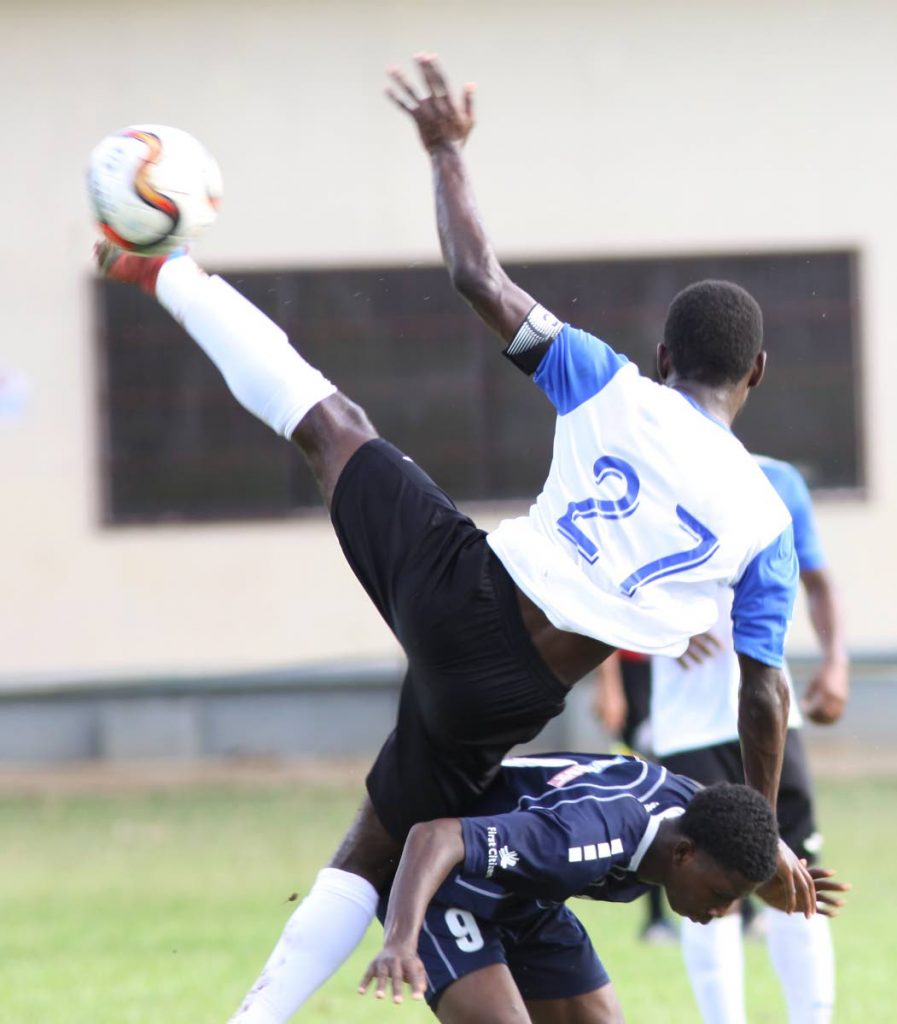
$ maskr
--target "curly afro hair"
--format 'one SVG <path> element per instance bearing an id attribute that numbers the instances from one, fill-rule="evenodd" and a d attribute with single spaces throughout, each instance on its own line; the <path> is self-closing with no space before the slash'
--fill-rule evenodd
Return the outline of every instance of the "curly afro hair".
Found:
<path id="1" fill-rule="evenodd" d="M 768 803 L 756 790 L 740 784 L 719 783 L 698 791 L 678 822 L 682 832 L 724 869 L 737 871 L 748 880 L 759 884 L 769 879 L 775 871 L 779 837 L 775 815 Z"/>
<path id="2" fill-rule="evenodd" d="M 674 370 L 680 377 L 712 385 L 738 382 L 750 371 L 763 343 L 763 321 L 761 309 L 756 301 L 746 290 L 729 281 L 706 280 L 688 286 L 675 296 L 668 310 L 664 331 L 664 339 Z"/>

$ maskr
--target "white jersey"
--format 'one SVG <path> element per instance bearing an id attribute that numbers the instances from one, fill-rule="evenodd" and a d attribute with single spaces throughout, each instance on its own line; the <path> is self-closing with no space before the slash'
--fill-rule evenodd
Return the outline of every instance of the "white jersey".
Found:
<path id="1" fill-rule="evenodd" d="M 650 730 L 652 754 L 659 758 L 684 751 L 698 749 L 737 740 L 738 697 L 740 682 L 740 665 L 734 648 L 730 615 L 732 592 L 722 591 L 720 597 L 717 622 L 709 629 L 722 647 L 697 665 L 690 663 L 686 669 L 673 657 L 653 657 L 651 664 Z M 801 718 L 787 665 L 783 666 L 791 700 L 787 727 L 794 728 L 801 726 Z"/>
<path id="2" fill-rule="evenodd" d="M 684 667 L 674 658 L 658 657 L 652 658 L 650 715 L 652 752 L 659 757 L 737 740 L 738 691 L 740 684 L 740 665 L 734 648 L 730 612 L 733 596 L 730 591 L 721 593 L 716 624 L 710 630 L 721 646 L 709 657 L 697 664 L 690 662 Z M 797 470 L 786 463 L 769 459 L 758 459 L 759 464 L 783 500 L 793 519 L 795 547 L 800 571 L 823 568 L 825 560 L 816 530 L 809 493 Z M 791 695 L 788 728 L 801 726 L 801 717 L 786 665 L 785 673 Z"/>
<path id="3" fill-rule="evenodd" d="M 546 485 L 527 516 L 503 521 L 489 536 L 489 543 L 517 585 L 559 629 L 594 637 L 614 646 L 650 654 L 681 655 L 691 637 L 716 623 L 721 593 L 734 586 L 735 647 L 767 664 L 780 665 L 797 582 L 789 513 L 755 461 L 729 430 L 681 393 L 640 376 L 636 367 L 597 338 L 565 325 L 542 358 L 534 378 L 558 410 L 553 457 Z"/>

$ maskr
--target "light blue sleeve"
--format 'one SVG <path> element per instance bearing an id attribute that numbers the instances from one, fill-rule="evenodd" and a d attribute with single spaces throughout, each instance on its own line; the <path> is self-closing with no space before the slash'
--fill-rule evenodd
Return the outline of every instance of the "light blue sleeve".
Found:
<path id="1" fill-rule="evenodd" d="M 785 504 L 792 517 L 794 530 L 794 542 L 800 571 L 810 571 L 825 568 L 826 560 L 816 526 L 811 496 L 805 481 L 797 469 L 790 464 L 782 461 L 765 459 L 760 461 L 761 468 Z"/>
<path id="2" fill-rule="evenodd" d="M 532 378 L 551 401 L 561 416 L 570 412 L 599 392 L 628 361 L 626 357 L 617 353 L 602 341 L 585 332 L 565 324 L 548 349 Z"/>
<path id="3" fill-rule="evenodd" d="M 753 559 L 735 586 L 732 613 L 734 646 L 737 653 L 749 656 L 767 665 L 781 667 L 784 661 L 784 645 L 796 595 L 798 576 L 798 566 L 794 546 L 792 528 L 790 524 L 777 538 Z"/>

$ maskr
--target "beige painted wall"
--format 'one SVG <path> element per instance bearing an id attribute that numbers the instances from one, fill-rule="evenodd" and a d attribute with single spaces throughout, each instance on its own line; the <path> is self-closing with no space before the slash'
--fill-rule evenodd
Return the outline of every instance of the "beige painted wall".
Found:
<path id="1" fill-rule="evenodd" d="M 383 68 L 422 47 L 437 48 L 456 77 L 477 80 L 479 127 L 469 151 L 482 206 L 501 254 L 511 258 L 855 245 L 861 252 L 869 494 L 820 504 L 821 531 L 845 595 L 853 650 L 895 650 L 897 477 L 897 406 L 889 391 L 897 374 L 897 147 L 893 114 L 897 9 L 892 3 L 704 2 L 302 2 L 56 2 L 0 2 L 0 76 L 4 137 L 0 372 L 21 371 L 31 395 L 23 417 L 0 421 L 0 466 L 5 482 L 1 532 L 0 681 L 253 668 L 332 658 L 394 655 L 394 644 L 342 562 L 326 522 L 109 530 L 98 525 L 96 373 L 89 285 L 92 232 L 83 194 L 84 158 L 96 140 L 110 129 L 141 120 L 175 123 L 198 134 L 220 159 L 226 182 L 225 212 L 197 254 L 216 266 L 282 266 L 436 260 L 427 168 L 410 129 L 382 98 Z M 806 650 L 810 636 L 804 614 L 798 614 L 793 648 Z"/>

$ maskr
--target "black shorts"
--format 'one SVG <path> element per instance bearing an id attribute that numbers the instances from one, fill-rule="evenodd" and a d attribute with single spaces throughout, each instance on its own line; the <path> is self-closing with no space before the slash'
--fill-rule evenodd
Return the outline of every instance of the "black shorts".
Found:
<path id="1" fill-rule="evenodd" d="M 800 857 L 806 857 L 810 863 L 815 863 L 822 840 L 816 830 L 812 790 L 807 759 L 799 730 L 789 729 L 787 733 L 777 805 L 777 813 L 780 834 L 787 845 Z M 740 745 L 737 740 L 708 747 L 675 753 L 661 758 L 661 763 L 671 771 L 688 776 L 705 785 L 721 782 L 744 783 L 744 776 Z"/>
<path id="2" fill-rule="evenodd" d="M 494 778 L 502 758 L 513 745 L 531 740 L 563 707 L 567 689 L 548 669 L 536 651 L 523 624 L 514 583 L 488 545 L 485 535 L 420 468 L 388 442 L 378 439 L 366 443 L 350 458 L 335 487 L 331 511 L 334 527 L 349 564 L 404 649 L 409 663 L 401 693 L 397 723 L 367 778 L 368 793 L 385 828 L 400 842 L 415 822 L 463 814 Z"/>

